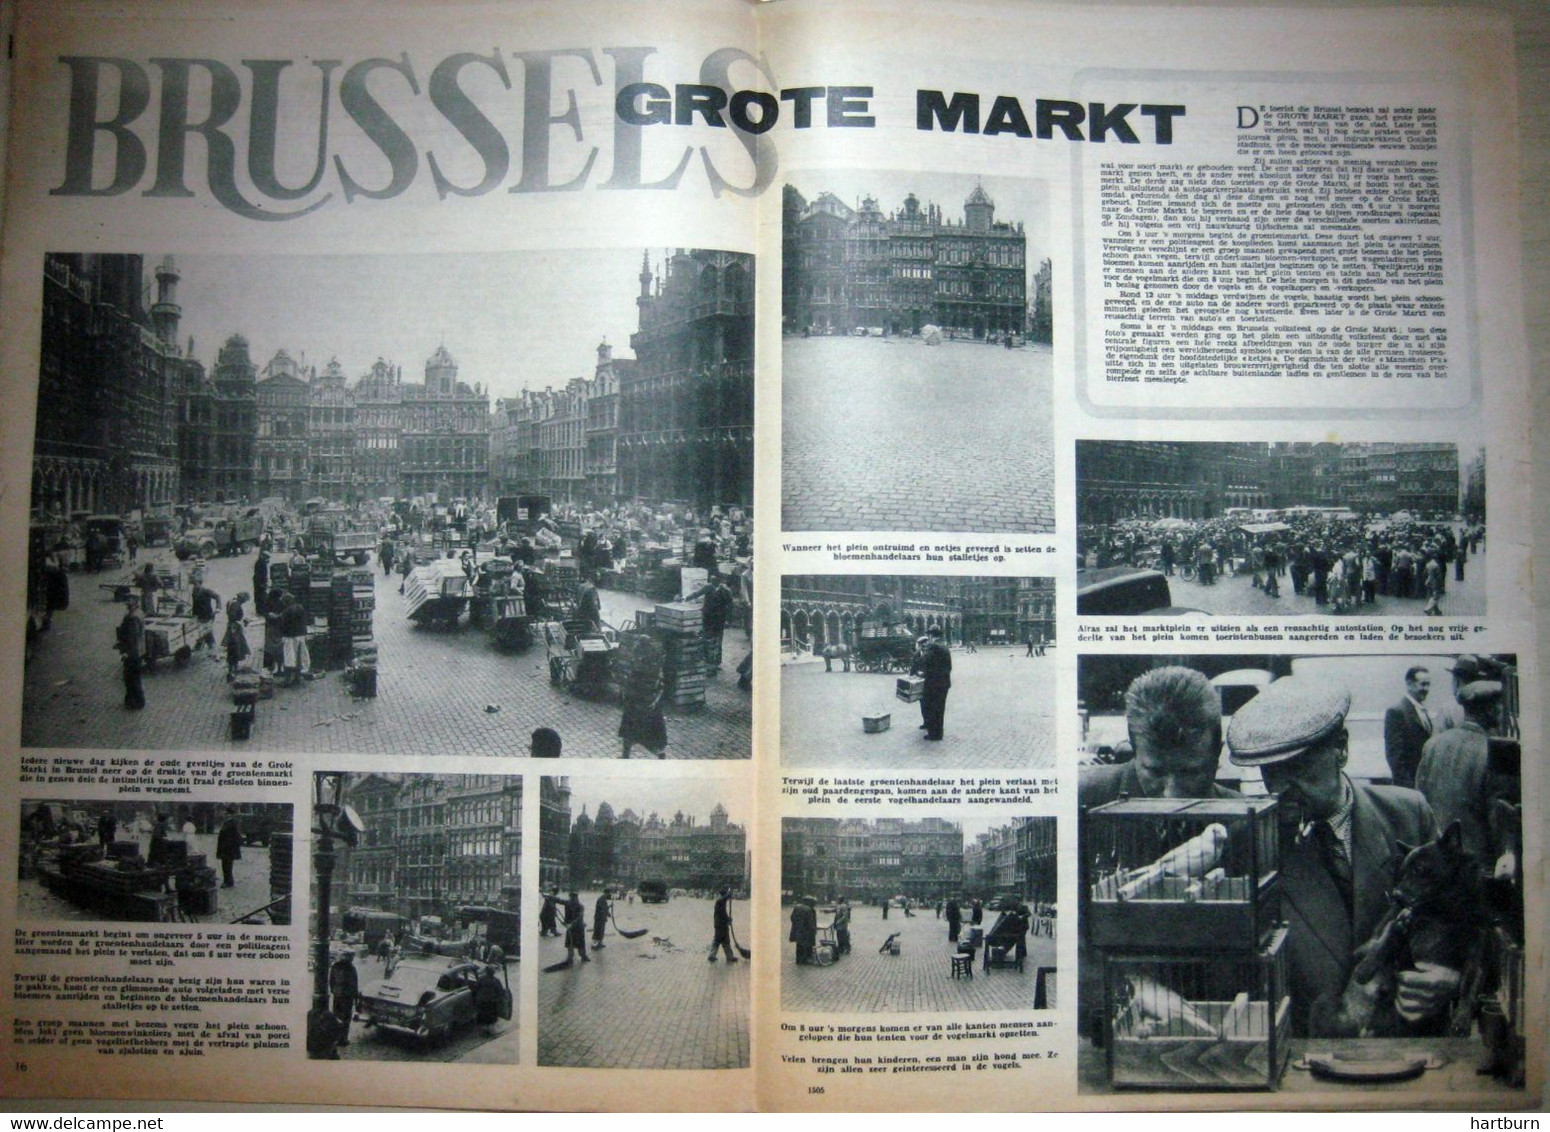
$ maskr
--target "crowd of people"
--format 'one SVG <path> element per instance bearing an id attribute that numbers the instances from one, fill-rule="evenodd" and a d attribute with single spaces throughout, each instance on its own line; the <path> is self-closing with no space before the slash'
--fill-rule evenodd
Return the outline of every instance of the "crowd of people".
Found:
<path id="1" fill-rule="evenodd" d="M 981 946 L 1005 947 L 1018 962 L 1025 958 L 1029 934 L 1054 940 L 1056 908 L 1050 903 L 1003 898 L 991 905 L 997 916 L 988 932 L 983 926 L 988 905 L 977 897 L 946 896 L 933 902 L 904 897 L 877 899 L 881 922 L 888 921 L 891 910 L 897 908 L 904 918 L 915 918 L 919 910 L 934 909 L 936 920 L 946 920 L 947 941 L 956 951 L 976 950 Z M 843 893 L 826 905 L 811 894 L 793 897 L 789 918 L 788 942 L 794 944 L 794 962 L 798 965 L 821 965 L 852 952 L 851 929 L 854 909 Z M 883 929 L 884 939 L 880 950 L 887 950 L 898 935 Z M 832 955 L 820 955 L 820 945 L 832 948 Z M 829 915 L 828 923 L 820 923 L 821 912 Z M 820 933 L 826 933 L 821 945 Z"/>
<path id="2" fill-rule="evenodd" d="M 1311 596 L 1317 604 L 1338 611 L 1376 603 L 1378 597 L 1426 600 L 1425 613 L 1440 614 L 1449 579 L 1464 582 L 1468 557 L 1479 553 L 1487 535 L 1484 522 L 1428 522 L 1410 518 L 1379 519 L 1307 513 L 1264 524 L 1225 517 L 1206 520 L 1134 519 L 1079 531 L 1079 566 L 1098 567 L 1120 565 L 1155 568 L 1172 577 L 1189 573 L 1202 585 L 1211 585 L 1224 576 L 1245 575 L 1269 597 L 1280 597 L 1283 578 L 1294 594 Z"/>

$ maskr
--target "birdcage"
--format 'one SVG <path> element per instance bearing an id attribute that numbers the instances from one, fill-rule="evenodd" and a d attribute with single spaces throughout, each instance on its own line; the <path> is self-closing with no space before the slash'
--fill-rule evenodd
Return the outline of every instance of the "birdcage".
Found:
<path id="1" fill-rule="evenodd" d="M 1280 921 L 1279 841 L 1275 798 L 1122 799 L 1088 810 L 1079 824 L 1082 843 L 1084 915 L 1090 945 L 1100 948 L 1148 948 L 1236 950 L 1253 952 Z"/>
<path id="2" fill-rule="evenodd" d="M 1291 1009 L 1284 950 L 1287 929 L 1281 925 L 1256 951 L 1237 957 L 1196 951 L 1108 952 L 1103 957 L 1106 1044 L 1110 1084 L 1116 1088 L 1213 1090 L 1277 1089 L 1287 1064 Z"/>

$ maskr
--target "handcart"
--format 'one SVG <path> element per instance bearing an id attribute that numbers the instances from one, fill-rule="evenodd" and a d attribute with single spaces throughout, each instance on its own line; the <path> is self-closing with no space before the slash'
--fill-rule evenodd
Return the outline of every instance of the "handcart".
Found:
<path id="1" fill-rule="evenodd" d="M 455 628 L 464 610 L 468 606 L 472 590 L 470 580 L 457 560 L 439 559 L 415 568 L 405 580 L 405 594 L 408 602 L 407 617 L 421 626 L 441 625 Z"/>
<path id="2" fill-rule="evenodd" d="M 505 651 L 524 651 L 531 646 L 533 638 L 531 621 L 527 614 L 525 599 L 521 596 L 510 593 L 493 597 L 492 622 L 492 635 L 496 647 Z"/>
<path id="3" fill-rule="evenodd" d="M 600 698 L 610 694 L 612 687 L 612 660 L 619 646 L 617 632 L 607 625 L 595 632 L 584 620 L 546 621 L 543 631 L 551 683 L 557 686 L 588 698 Z"/>
<path id="4" fill-rule="evenodd" d="M 181 668 L 188 664 L 203 628 L 196 620 L 186 618 L 156 617 L 147 619 L 145 623 L 145 650 L 144 661 L 148 672 L 154 672 L 157 662 L 170 657 L 176 666 Z"/>
<path id="5" fill-rule="evenodd" d="M 838 939 L 838 934 L 832 922 L 820 928 L 818 938 L 813 954 L 813 963 L 817 966 L 828 966 L 834 964 L 841 955 Z"/>

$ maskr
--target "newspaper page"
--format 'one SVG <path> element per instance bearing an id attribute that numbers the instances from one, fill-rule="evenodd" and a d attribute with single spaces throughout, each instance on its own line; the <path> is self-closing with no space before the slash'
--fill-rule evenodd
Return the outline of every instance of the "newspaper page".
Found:
<path id="1" fill-rule="evenodd" d="M 781 137 L 780 204 L 760 211 L 761 248 L 781 251 L 781 321 L 761 324 L 761 356 L 780 361 L 780 526 L 779 625 L 779 759 L 760 762 L 761 799 L 780 816 L 755 870 L 759 888 L 781 892 L 779 981 L 759 980 L 760 1103 L 797 1108 L 1508 1108 L 1535 1103 L 1544 1018 L 1540 941 L 1524 934 L 1524 800 L 1535 797 L 1538 703 L 1528 573 L 1525 382 L 1517 286 L 1510 28 L 1479 13 L 1073 9 L 951 2 L 919 10 L 796 2 L 761 11 L 761 45 L 787 90 L 844 93 L 856 128 Z"/>
<path id="2" fill-rule="evenodd" d="M 15 32 L 15 155 L 5 242 L 6 462 L 5 832 L 4 1093 L 536 1109 L 753 1107 L 750 875 L 754 822 L 748 601 L 752 554 L 756 166 L 745 132 L 655 136 L 614 109 L 626 86 L 683 79 L 683 114 L 759 81 L 752 7 L 720 0 L 661 8 L 601 3 L 24 5 Z"/>
<path id="3" fill-rule="evenodd" d="M 6 555 L 3 852 L 0 1065 L 8 1095 L 527 1108 L 931 1109 L 1533 1106 L 1543 1093 L 1543 901 L 1541 772 L 1533 626 L 1509 28 L 1482 14 L 1063 9 L 1011 3 L 885 4 L 179 4 L 21 4 L 15 30 L 0 316 L 4 417 Z"/>

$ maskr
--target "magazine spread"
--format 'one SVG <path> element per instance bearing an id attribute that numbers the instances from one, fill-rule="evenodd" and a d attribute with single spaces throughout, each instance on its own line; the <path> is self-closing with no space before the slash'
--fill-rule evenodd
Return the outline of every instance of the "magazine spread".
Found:
<path id="1" fill-rule="evenodd" d="M 1545 1027 L 1542 760 L 1532 581 L 1529 394 L 1520 281 L 1511 25 L 1478 10 L 1323 11 L 691 0 L 681 3 L 25 3 L 14 8 L 0 285 L 5 631 L 0 893 L 0 1079 L 6 1096 L 605 1110 L 1530 1108 L 1542 1103 Z"/>

